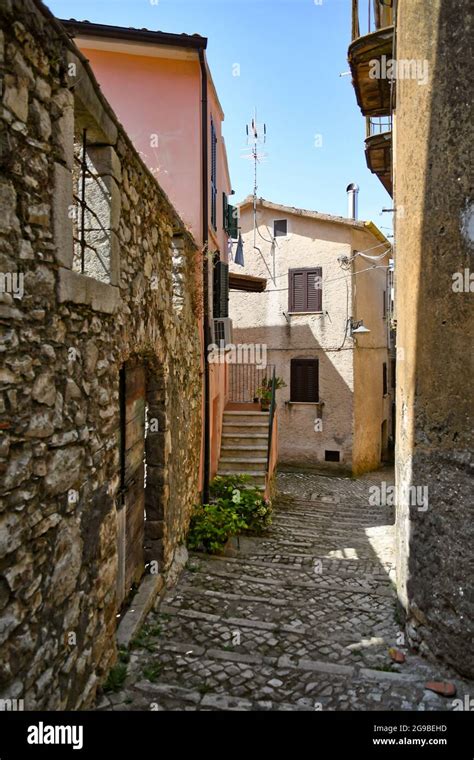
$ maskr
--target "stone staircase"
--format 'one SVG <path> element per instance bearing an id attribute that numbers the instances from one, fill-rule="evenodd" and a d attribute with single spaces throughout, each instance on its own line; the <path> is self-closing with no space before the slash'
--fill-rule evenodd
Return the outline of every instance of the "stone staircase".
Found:
<path id="1" fill-rule="evenodd" d="M 404 646 L 405 664 L 392 663 L 389 647 L 399 647 L 400 623 L 395 611 L 397 596 L 393 584 L 394 556 L 393 509 L 368 504 L 368 486 L 378 480 L 365 481 L 365 494 L 359 495 L 352 479 L 314 477 L 325 493 L 305 494 L 305 474 L 291 474 L 291 490 L 274 498 L 274 523 L 262 537 L 240 536 L 231 552 L 215 556 L 193 553 L 176 586 L 168 589 L 149 617 L 132 647 L 126 679 L 120 691 L 102 696 L 98 710 L 135 711 L 275 711 L 390 710 L 452 710 L 452 700 L 424 688 L 428 681 L 453 681 L 460 699 L 473 691 L 470 684 L 452 675 L 439 663 L 431 663 Z"/>
<path id="2" fill-rule="evenodd" d="M 255 485 L 264 491 L 267 466 L 267 456 L 269 417 L 269 412 L 253 411 L 224 411 L 223 429 L 221 451 L 218 471 L 218 475 L 231 475 L 237 473 L 251 476 Z"/>

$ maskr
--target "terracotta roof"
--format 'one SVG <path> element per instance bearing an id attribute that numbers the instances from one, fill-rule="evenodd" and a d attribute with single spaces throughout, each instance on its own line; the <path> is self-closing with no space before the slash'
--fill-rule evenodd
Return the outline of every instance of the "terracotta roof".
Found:
<path id="1" fill-rule="evenodd" d="M 374 223 L 370 221 L 358 220 L 320 212 L 288 206 L 271 202 L 263 198 L 257 198 L 257 206 L 263 207 L 288 214 L 310 218 L 320 221 L 343 225 L 362 230 L 370 231 L 376 238 L 391 245 L 387 239 Z M 253 204 L 253 196 L 249 195 L 242 202 L 238 204 L 238 208 L 243 208 Z"/>

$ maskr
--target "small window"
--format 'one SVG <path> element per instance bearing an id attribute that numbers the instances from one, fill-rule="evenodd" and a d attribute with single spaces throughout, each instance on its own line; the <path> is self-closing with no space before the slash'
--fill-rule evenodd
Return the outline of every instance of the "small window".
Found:
<path id="1" fill-rule="evenodd" d="M 325 461 L 330 462 L 340 462 L 340 452 L 335 450 L 325 450 Z"/>
<path id="2" fill-rule="evenodd" d="M 83 129 L 80 133 L 76 134 L 74 142 L 73 192 L 75 205 L 73 224 L 74 250 L 73 270 L 106 283 L 110 283 L 111 275 L 111 193 L 105 177 L 97 168 L 94 162 L 99 160 L 101 155 L 109 151 L 108 147 L 97 147 L 89 143 L 87 130 Z"/>
<path id="3" fill-rule="evenodd" d="M 396 361 L 395 359 L 391 359 L 391 387 L 394 389 L 396 386 Z"/>
<path id="4" fill-rule="evenodd" d="M 383 396 L 387 395 L 388 391 L 387 374 L 387 364 L 383 362 Z"/>
<path id="5" fill-rule="evenodd" d="M 274 220 L 274 232 L 273 234 L 274 238 L 282 236 L 287 236 L 287 219 L 281 220 Z"/>
<path id="6" fill-rule="evenodd" d="M 308 269 L 289 269 L 289 312 L 322 312 L 322 267 Z"/>
<path id="7" fill-rule="evenodd" d="M 295 402 L 319 402 L 319 363 L 318 359 L 309 358 L 291 359 L 291 374 L 290 401 Z"/>
<path id="8" fill-rule="evenodd" d="M 383 300 L 382 313 L 383 319 L 385 319 L 387 314 L 387 305 L 386 290 L 384 290 L 383 293 Z"/>

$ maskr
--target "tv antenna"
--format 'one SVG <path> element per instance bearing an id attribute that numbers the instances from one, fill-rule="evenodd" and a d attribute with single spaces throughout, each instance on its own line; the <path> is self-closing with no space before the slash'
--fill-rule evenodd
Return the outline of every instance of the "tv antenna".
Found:
<path id="1" fill-rule="evenodd" d="M 256 202 L 258 185 L 257 184 L 257 167 L 268 155 L 261 149 L 266 142 L 266 123 L 258 123 L 257 118 L 257 112 L 255 107 L 254 114 L 251 121 L 246 125 L 247 147 L 243 149 L 248 152 L 242 157 L 254 161 L 254 205 Z M 247 151 L 250 147 L 250 152 Z"/>
<path id="2" fill-rule="evenodd" d="M 254 177 L 253 200 L 253 224 L 254 250 L 257 250 L 265 265 L 274 283 L 275 281 L 275 273 L 271 271 L 260 249 L 256 243 L 257 234 L 266 242 L 273 246 L 273 240 L 264 238 L 258 230 L 257 219 L 257 193 L 258 189 L 257 174 L 258 164 L 267 158 L 267 154 L 262 149 L 266 142 L 266 124 L 257 122 L 257 111 L 255 107 L 254 115 L 249 124 L 246 125 L 247 144 L 246 153 L 243 157 L 254 162 Z"/>

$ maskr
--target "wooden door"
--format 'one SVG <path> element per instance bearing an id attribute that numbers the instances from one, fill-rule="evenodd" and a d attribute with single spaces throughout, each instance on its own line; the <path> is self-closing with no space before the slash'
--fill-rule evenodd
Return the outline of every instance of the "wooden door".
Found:
<path id="1" fill-rule="evenodd" d="M 145 402 L 146 380 L 145 368 L 140 362 L 131 360 L 123 365 L 120 376 L 121 440 L 121 498 L 119 522 L 119 604 L 127 597 L 133 584 L 139 583 L 144 571 L 145 475 Z"/>

